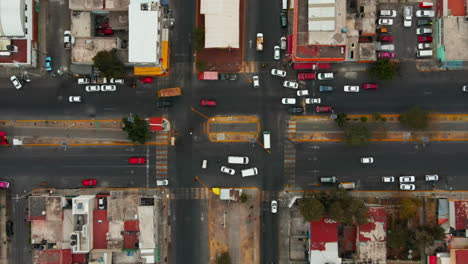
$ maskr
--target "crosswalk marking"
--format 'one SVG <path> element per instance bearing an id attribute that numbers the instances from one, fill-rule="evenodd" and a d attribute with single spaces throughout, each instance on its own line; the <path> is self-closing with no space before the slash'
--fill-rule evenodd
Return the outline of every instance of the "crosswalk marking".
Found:
<path id="1" fill-rule="evenodd" d="M 258 71 L 258 62 L 254 61 L 244 61 L 242 67 L 242 72 L 249 73 L 253 73 Z"/>
<path id="2" fill-rule="evenodd" d="M 295 183 L 295 174 L 296 156 L 296 152 L 294 144 L 288 140 L 287 139 L 284 145 L 284 175 L 287 177 L 288 181 L 288 185 L 294 187 Z"/>
<path id="3" fill-rule="evenodd" d="M 296 121 L 289 121 L 288 124 L 288 133 L 296 133 Z"/>
<path id="4" fill-rule="evenodd" d="M 171 199 L 175 199 L 196 200 L 202 200 L 209 199 L 210 194 L 210 190 L 206 188 L 178 188 L 172 190 Z"/>
<path id="5" fill-rule="evenodd" d="M 167 132 L 157 132 L 156 137 L 156 144 L 157 142 L 156 149 L 156 180 L 159 179 L 166 179 L 168 176 L 168 145 L 169 133 Z"/>

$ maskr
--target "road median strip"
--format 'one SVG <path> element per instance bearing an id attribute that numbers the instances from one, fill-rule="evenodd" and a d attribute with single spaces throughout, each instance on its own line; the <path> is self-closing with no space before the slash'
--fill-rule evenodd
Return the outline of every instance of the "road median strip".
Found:
<path id="1" fill-rule="evenodd" d="M 259 120 L 257 116 L 218 116 L 209 118 L 206 124 L 206 130 L 208 135 L 208 139 L 212 142 L 254 142 L 258 139 L 258 135 L 260 128 Z M 229 126 L 230 124 L 239 126 L 236 128 L 239 130 L 242 128 L 247 131 L 240 131 L 235 132 L 229 131 L 218 131 L 225 129 L 219 127 Z M 246 124 L 255 124 L 255 128 L 246 126 L 245 128 Z M 232 127 L 226 127 L 225 130 L 232 129 Z M 219 130 L 213 133 L 212 131 L 214 130 Z"/>
<path id="2" fill-rule="evenodd" d="M 21 120 L 3 121 L 2 120 L 0 124 L 4 126 L 21 127 L 30 127 L 51 128 L 55 128 L 92 129 L 122 129 L 122 124 L 120 119 L 108 119 L 106 120 Z"/>

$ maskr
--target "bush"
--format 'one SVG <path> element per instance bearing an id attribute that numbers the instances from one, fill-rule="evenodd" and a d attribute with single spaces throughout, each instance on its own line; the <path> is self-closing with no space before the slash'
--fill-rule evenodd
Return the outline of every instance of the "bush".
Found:
<path id="1" fill-rule="evenodd" d="M 324 213 L 324 207 L 322 203 L 314 197 L 307 196 L 305 197 L 299 201 L 299 208 L 301 213 L 307 222 L 308 221 L 319 220 L 323 217 Z"/>
<path id="2" fill-rule="evenodd" d="M 388 80 L 392 79 L 397 75 L 398 67 L 397 63 L 391 61 L 387 59 L 378 59 L 369 69 L 369 74 L 373 77 L 384 80 Z"/>
<path id="3" fill-rule="evenodd" d="M 360 146 L 368 144 L 369 141 L 372 135 L 371 131 L 364 125 L 360 124 L 356 124 L 358 125 L 352 125 L 346 128 L 345 131 L 345 139 L 348 144 L 352 146 Z"/>
<path id="4" fill-rule="evenodd" d="M 199 60 L 198 61 L 197 59 L 196 64 L 197 71 L 202 72 L 202 71 L 206 71 L 207 67 L 208 67 L 206 62 Z"/>
<path id="5" fill-rule="evenodd" d="M 216 259 L 216 264 L 230 264 L 232 263 L 231 260 L 229 253 L 230 252 L 222 252 L 224 253 L 219 254 Z"/>
<path id="6" fill-rule="evenodd" d="M 242 194 L 240 196 L 240 202 L 242 203 L 246 203 L 248 201 L 248 197 L 243 191 Z"/>
<path id="7" fill-rule="evenodd" d="M 339 127 L 343 127 L 347 120 L 348 121 L 350 120 L 348 119 L 346 114 L 344 113 L 338 113 L 336 118 L 334 120 L 337 124 Z"/>
<path id="8" fill-rule="evenodd" d="M 111 51 L 99 51 L 93 59 L 94 66 L 100 71 L 103 76 L 108 78 L 115 77 L 124 77 L 124 65 L 117 56 L 116 49 L 112 49 Z"/>
<path id="9" fill-rule="evenodd" d="M 149 126 L 146 120 L 142 119 L 137 115 L 136 115 L 134 116 L 133 117 L 133 122 L 129 121 L 127 117 L 122 119 L 123 127 L 122 129 L 128 133 L 128 138 L 133 142 L 143 144 L 152 137 L 149 131 Z"/>
<path id="10" fill-rule="evenodd" d="M 426 130 L 429 124 L 429 112 L 418 107 L 414 107 L 404 112 L 399 116 L 399 120 L 401 124 L 411 129 L 416 130 Z"/>
<path id="11" fill-rule="evenodd" d="M 368 118 L 365 116 L 363 116 L 360 118 L 361 122 L 367 122 Z"/>

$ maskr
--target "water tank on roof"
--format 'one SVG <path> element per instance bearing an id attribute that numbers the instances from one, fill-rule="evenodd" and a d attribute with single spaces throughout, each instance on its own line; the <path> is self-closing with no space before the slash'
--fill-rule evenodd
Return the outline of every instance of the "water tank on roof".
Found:
<path id="1" fill-rule="evenodd" d="M 347 27 L 343 27 L 341 31 L 343 32 L 341 33 L 345 33 L 349 31 L 348 30 Z"/>

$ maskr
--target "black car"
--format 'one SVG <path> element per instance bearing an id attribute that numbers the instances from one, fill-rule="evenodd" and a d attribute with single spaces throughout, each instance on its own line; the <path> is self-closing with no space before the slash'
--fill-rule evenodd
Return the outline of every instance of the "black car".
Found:
<path id="1" fill-rule="evenodd" d="M 291 107 L 293 108 L 289 108 L 288 111 L 291 114 L 296 114 L 303 113 L 304 111 L 304 109 L 300 107 Z"/>
<path id="2" fill-rule="evenodd" d="M 287 13 L 285 12 L 281 12 L 280 18 L 280 22 L 282 27 L 287 27 L 288 23 L 287 22 Z"/>
<path id="3" fill-rule="evenodd" d="M 417 26 L 424 26 L 431 25 L 433 24 L 432 20 L 428 19 L 420 19 L 422 20 L 417 20 Z"/>
<path id="4" fill-rule="evenodd" d="M 163 108 L 172 107 L 173 105 L 173 103 L 169 101 L 164 100 L 160 100 L 156 102 L 156 106 L 159 108 Z"/>
<path id="5" fill-rule="evenodd" d="M 236 73 L 226 73 L 226 79 L 234 81 L 238 79 L 238 74 Z"/>
<path id="6" fill-rule="evenodd" d="M 10 237 L 14 234 L 13 227 L 13 222 L 9 220 L 6 223 L 6 233 L 8 237 Z"/>
<path id="7" fill-rule="evenodd" d="M 218 79 L 221 80 L 226 80 L 227 78 L 227 73 L 218 73 Z"/>

